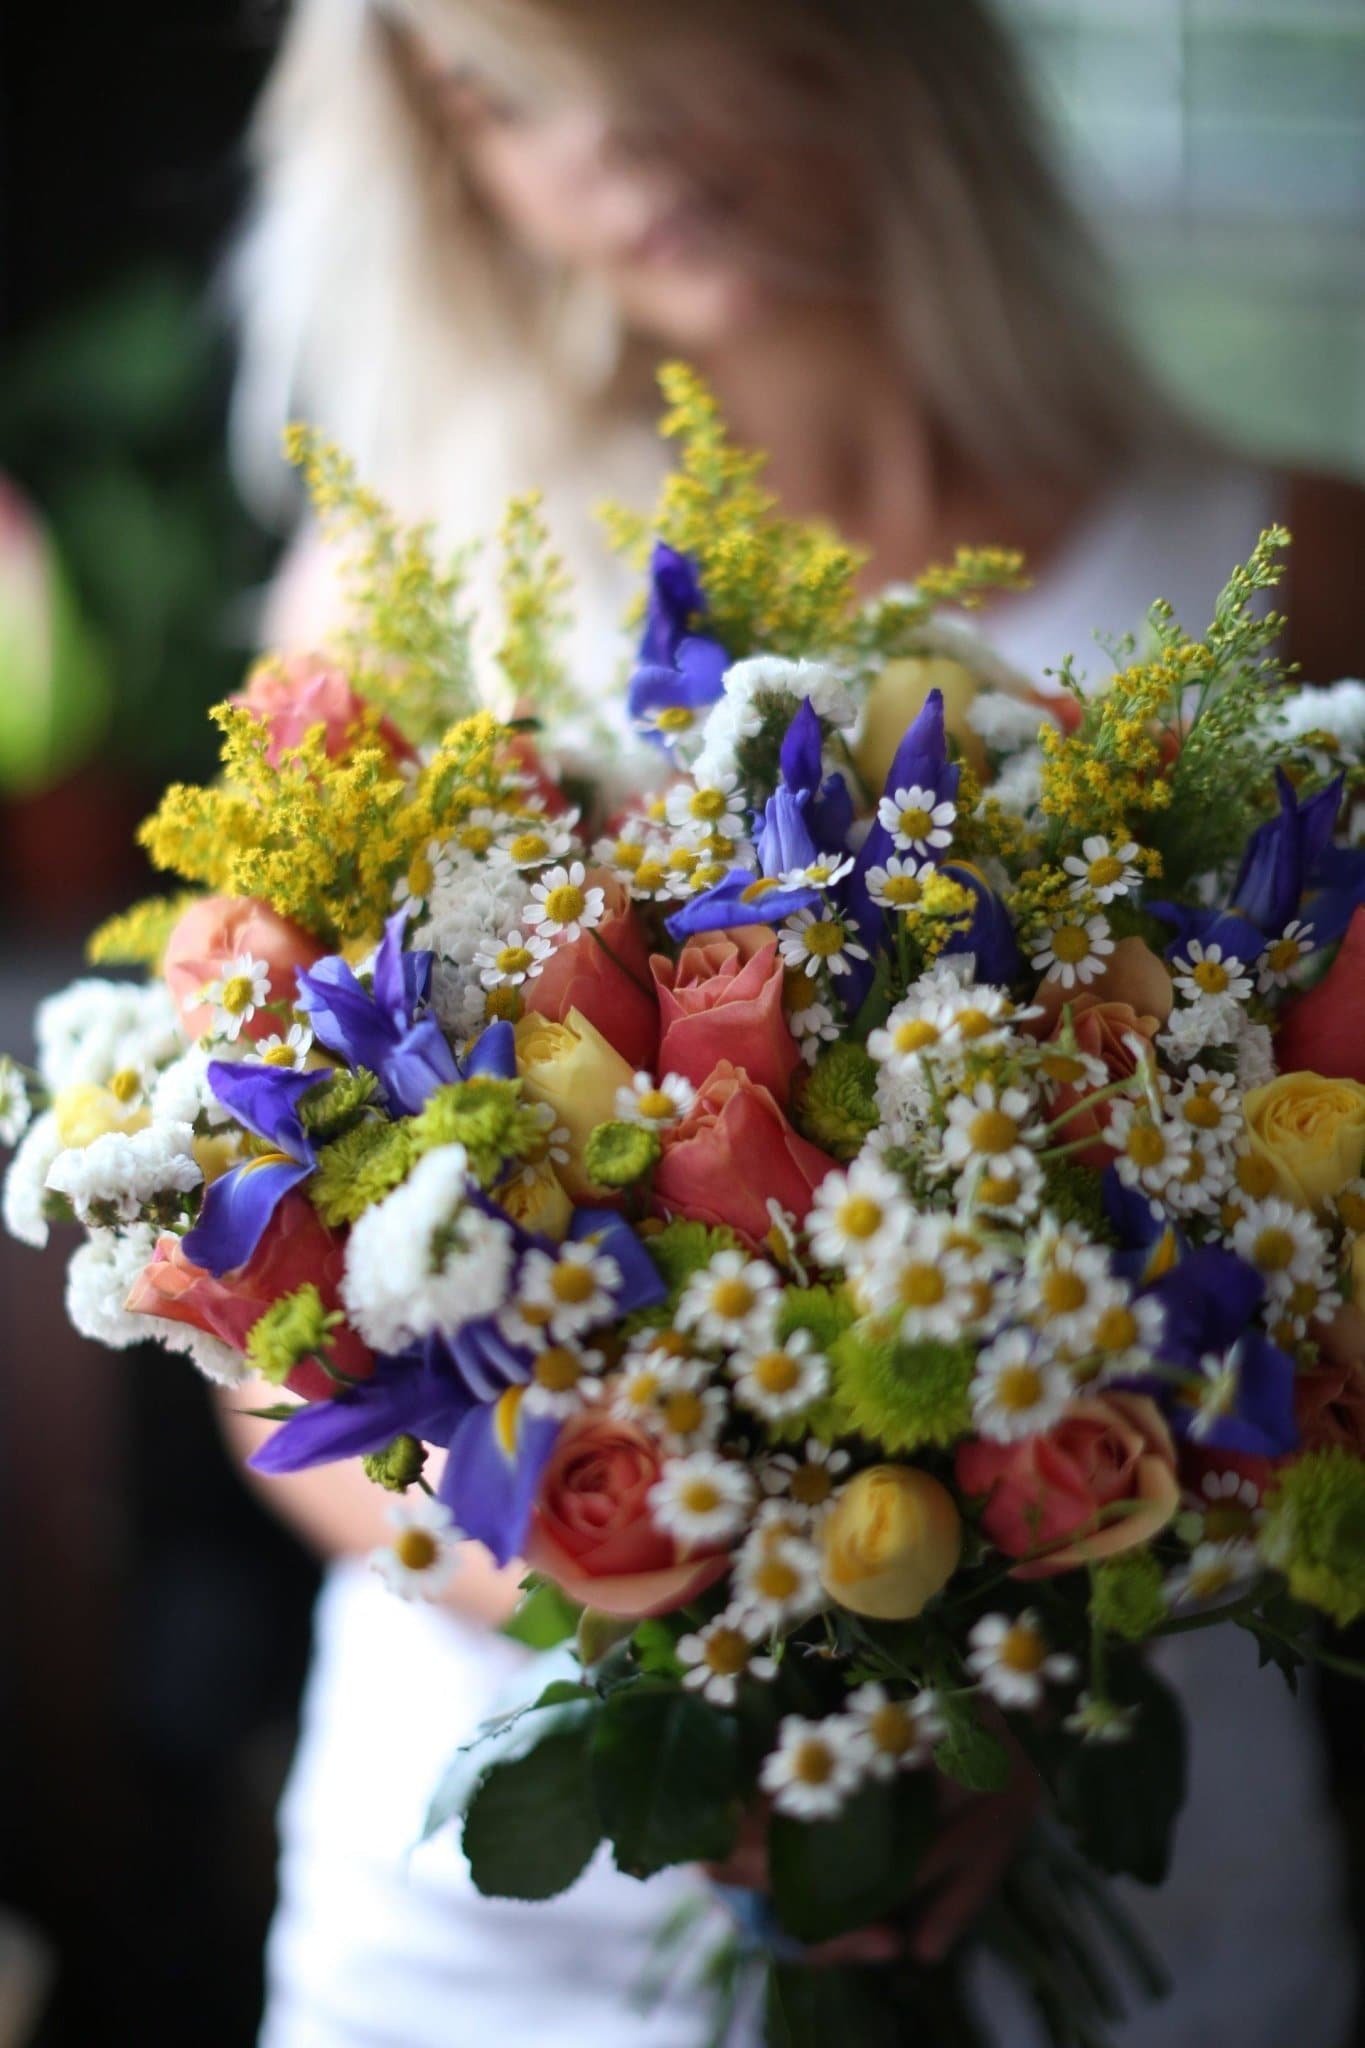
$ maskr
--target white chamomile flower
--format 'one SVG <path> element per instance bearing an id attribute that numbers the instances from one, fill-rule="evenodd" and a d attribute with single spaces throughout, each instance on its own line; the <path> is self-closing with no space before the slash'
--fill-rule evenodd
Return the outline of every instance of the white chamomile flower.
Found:
<path id="1" fill-rule="evenodd" d="M 877 1259 L 879 1253 L 904 1235 L 913 1213 L 900 1178 L 878 1163 L 859 1158 L 845 1170 L 827 1174 L 817 1190 L 806 1224 L 812 1253 L 819 1263 L 828 1267 L 862 1266 Z"/>
<path id="2" fill-rule="evenodd" d="M 719 1706 L 733 1706 L 741 1677 L 748 1676 L 766 1683 L 776 1677 L 777 1665 L 769 1656 L 757 1654 L 751 1631 L 729 1612 L 716 1617 L 699 1631 L 680 1637 L 676 1646 L 679 1659 L 687 1668 L 682 1682 L 688 1690 L 700 1690 L 704 1698 Z"/>
<path id="3" fill-rule="evenodd" d="M 541 815 L 522 822 L 512 831 L 507 831 L 505 821 L 501 821 L 502 833 L 489 848 L 490 864 L 495 867 L 505 866 L 520 870 L 535 869 L 565 858 L 570 852 L 574 843 L 571 825 L 578 814 L 574 813 L 565 819 L 554 819 Z M 544 878 L 547 883 L 553 884 L 555 879 L 553 875 Z"/>
<path id="4" fill-rule="evenodd" d="M 1170 1099 L 1170 1111 L 1188 1124 L 1197 1141 L 1229 1142 L 1239 1135 L 1244 1126 L 1239 1090 L 1232 1078 L 1195 1064 L 1190 1067 L 1186 1079 Z"/>
<path id="5" fill-rule="evenodd" d="M 629 880 L 646 856 L 650 835 L 643 821 L 632 819 L 622 823 L 621 829 L 617 834 L 599 839 L 591 848 L 595 865 L 609 868 L 622 879 Z"/>
<path id="6" fill-rule="evenodd" d="M 1248 1203 L 1232 1231 L 1231 1248 L 1262 1275 L 1271 1303 L 1289 1302 L 1298 1286 L 1307 1285 L 1316 1299 L 1317 1292 L 1328 1287 L 1330 1275 L 1330 1249 L 1326 1237 L 1310 1213 L 1275 1195 L 1260 1201 Z"/>
<path id="7" fill-rule="evenodd" d="M 972 1404 L 976 1426 L 982 1436 L 997 1442 L 1008 1442 L 1043 1433 L 1061 1418 L 1075 1389 L 1070 1376 L 1060 1364 L 1041 1349 L 1036 1333 L 1014 1328 L 1003 1333 L 980 1353 L 972 1385 Z"/>
<path id="8" fill-rule="evenodd" d="M 891 1779 L 900 1771 L 924 1765 L 931 1760 L 933 1744 L 946 1730 L 937 1694 L 926 1687 L 911 1699 L 896 1699 L 879 1683 L 866 1683 L 850 1694 L 847 1703 L 847 1713 L 866 1740 L 868 1774 L 883 1779 Z"/>
<path id="9" fill-rule="evenodd" d="M 828 1386 L 828 1366 L 823 1354 L 817 1351 L 811 1332 L 798 1328 L 787 1338 L 733 1353 L 729 1365 L 737 1401 L 767 1421 L 778 1421 L 804 1412 L 823 1396 Z"/>
<path id="10" fill-rule="evenodd" d="M 987 1167 L 996 1173 L 1015 1166 L 1025 1170 L 1034 1162 L 1031 1148 L 1038 1142 L 1042 1132 L 1033 1117 L 1033 1105 L 1026 1090 L 1011 1086 L 1002 1088 L 983 1078 L 969 1091 L 954 1096 L 948 1107 L 948 1121 L 942 1140 L 942 1159 L 949 1168 Z"/>
<path id="11" fill-rule="evenodd" d="M 1252 1538 L 1265 1519 L 1263 1487 L 1255 1477 L 1231 1469 L 1205 1471 L 1197 1491 L 1174 1524 L 1175 1533 L 1193 1547 L 1204 1542 L 1215 1546 Z"/>
<path id="12" fill-rule="evenodd" d="M 569 1343 L 550 1343 L 540 1348 L 532 1359 L 530 1379 L 524 1392 L 523 1403 L 526 1414 L 566 1418 L 599 1398 L 603 1392 L 602 1370 L 604 1361 L 601 1353 Z"/>
<path id="13" fill-rule="evenodd" d="M 917 906 L 923 895 L 923 871 L 926 864 L 909 855 L 891 855 L 881 864 L 868 869 L 865 882 L 871 900 L 883 908 L 902 911 Z"/>
<path id="14" fill-rule="evenodd" d="M 618 1118 L 654 1130 L 670 1128 L 688 1114 L 696 1100 L 696 1087 L 682 1076 L 670 1072 L 657 1082 L 648 1071 L 635 1072 L 631 1085 L 618 1087 L 615 1106 Z"/>
<path id="15" fill-rule="evenodd" d="M 1108 919 L 1096 912 L 1087 918 L 1059 922 L 1045 931 L 1039 950 L 1031 956 L 1031 967 L 1045 974 L 1045 979 L 1067 989 L 1088 984 L 1103 972 L 1114 947 Z"/>
<path id="16" fill-rule="evenodd" d="M 370 1562 L 392 1591 L 405 1598 L 436 1598 L 448 1583 L 455 1565 L 457 1533 L 450 1510 L 437 1500 L 415 1488 L 407 1496 L 393 1502 L 388 1514 L 394 1533 L 391 1541 L 372 1552 Z"/>
<path id="17" fill-rule="evenodd" d="M 235 1042 L 243 1028 L 270 998 L 270 972 L 268 963 L 245 954 L 238 957 L 220 977 L 205 987 L 202 1000 L 212 1009 L 211 1029 L 213 1034 Z"/>
<path id="18" fill-rule="evenodd" d="M 1240 1340 L 1223 1353 L 1210 1352 L 1202 1356 L 1195 1371 L 1187 1376 L 1180 1390 L 1180 1396 L 1193 1410 L 1188 1425 L 1190 1437 L 1201 1443 L 1223 1419 L 1235 1412 L 1240 1391 L 1243 1362 L 1243 1348 Z"/>
<path id="19" fill-rule="evenodd" d="M 1077 1735 L 1085 1743 L 1095 1745 L 1114 1745 L 1129 1739 L 1137 1723 L 1138 1709 L 1131 1705 L 1126 1705 L 1083 1691 L 1078 1695 L 1074 1710 L 1065 1717 L 1062 1725 L 1067 1732 Z"/>
<path id="20" fill-rule="evenodd" d="M 833 1010 L 823 1001 L 814 1001 L 788 1016 L 788 1025 L 807 1064 L 814 1065 L 824 1044 L 833 1043 L 840 1035 L 840 1026 Z"/>
<path id="21" fill-rule="evenodd" d="M 993 1223 L 1025 1224 L 1037 1215 L 1043 1201 L 1044 1185 L 1042 1171 L 1033 1155 L 1025 1156 L 1016 1151 L 1000 1163 L 984 1159 L 970 1161 L 962 1171 L 955 1185 L 955 1194 L 963 1213 L 973 1219 L 984 1217 Z"/>
<path id="22" fill-rule="evenodd" d="M 0 1144 L 10 1148 L 17 1145 L 30 1121 L 31 1107 L 27 1088 L 22 1074 L 12 1059 L 4 1055 L 0 1060 Z"/>
<path id="23" fill-rule="evenodd" d="M 1150 1196 L 1161 1197 L 1170 1183 L 1179 1179 L 1187 1168 L 1192 1142 L 1190 1127 L 1183 1119 L 1154 1115 L 1150 1103 L 1121 1097 L 1114 1103 L 1105 1137 L 1115 1151 L 1115 1169 L 1125 1186 L 1140 1188 Z"/>
<path id="24" fill-rule="evenodd" d="M 1162 1339 L 1165 1317 L 1161 1302 L 1153 1295 L 1132 1295 L 1125 1289 L 1119 1289 L 1099 1310 L 1085 1334 L 1086 1353 L 1095 1359 L 1097 1375 L 1102 1381 L 1148 1369 Z"/>
<path id="25" fill-rule="evenodd" d="M 1239 1002 L 1251 996 L 1252 980 L 1242 961 L 1234 955 L 1226 954 L 1218 942 L 1205 947 L 1200 941 L 1191 938 L 1185 946 L 1185 957 L 1174 961 L 1174 987 L 1193 1001 L 1202 996 L 1225 997 Z"/>
<path id="26" fill-rule="evenodd" d="M 313 1045 L 313 1033 L 310 1026 L 299 1020 L 294 1020 L 285 1034 L 271 1034 L 257 1041 L 253 1047 L 254 1057 L 265 1064 L 299 1071 L 306 1068 Z"/>
<path id="27" fill-rule="evenodd" d="M 545 1329 L 553 1340 L 560 1343 L 611 1317 L 622 1279 L 620 1265 L 610 1254 L 604 1253 L 589 1239 L 561 1244 L 551 1253 L 534 1248 L 525 1255 L 511 1315 L 519 1314 L 528 1325 Z"/>
<path id="28" fill-rule="evenodd" d="M 778 879 L 783 888 L 811 887 L 819 889 L 829 889 L 845 878 L 853 869 L 854 859 L 852 855 L 817 854 L 808 864 L 783 871 Z"/>
<path id="29" fill-rule="evenodd" d="M 939 799 L 935 790 L 912 784 L 880 799 L 877 812 L 877 821 L 890 833 L 896 849 L 913 853 L 923 858 L 933 858 L 936 852 L 950 844 L 957 811 L 955 802 Z"/>
<path id="30" fill-rule="evenodd" d="M 1245 1540 L 1199 1541 L 1186 1562 L 1168 1574 L 1164 1582 L 1165 1596 L 1170 1606 L 1202 1606 L 1217 1602 L 1255 1578 L 1262 1566 L 1255 1543 Z"/>
<path id="31" fill-rule="evenodd" d="M 540 974 L 553 949 L 549 939 L 538 933 L 523 934 L 519 928 L 514 928 L 503 937 L 491 934 L 484 938 L 475 955 L 474 964 L 479 971 L 479 978 L 483 988 L 517 987 Z"/>
<path id="32" fill-rule="evenodd" d="M 824 907 L 818 912 L 811 909 L 798 910 L 784 920 L 778 941 L 784 966 L 815 977 L 823 967 L 836 976 L 851 972 L 854 962 L 868 960 L 868 951 L 857 939 L 855 925 Z"/>
<path id="33" fill-rule="evenodd" d="M 658 1383 L 654 1399 L 640 1417 L 668 1450 L 676 1455 L 713 1446 L 724 1429 L 730 1411 L 725 1389 L 711 1382 L 711 1368 L 702 1361 L 676 1358 L 660 1362 L 656 1356 L 655 1370 Z"/>
<path id="34" fill-rule="evenodd" d="M 531 899 L 522 912 L 523 921 L 538 928 L 542 937 L 575 940 L 585 931 L 601 923 L 605 909 L 605 895 L 602 886 L 588 886 L 584 864 L 575 860 L 571 865 L 554 867 L 532 886 Z"/>
<path id="35" fill-rule="evenodd" d="M 1041 1703 L 1047 1683 L 1065 1684 L 1077 1676 L 1076 1660 L 1069 1655 L 1050 1653 L 1037 1613 L 1031 1610 L 1012 1618 L 1002 1614 L 987 1615 L 974 1624 L 968 1638 L 971 1647 L 965 1663 L 984 1691 L 1001 1706 L 1032 1709 Z"/>
<path id="36" fill-rule="evenodd" d="M 820 1577 L 821 1555 L 814 1542 L 802 1535 L 786 1503 L 766 1503 L 759 1523 L 749 1534 L 734 1562 L 732 1606 L 760 1629 L 776 1631 L 803 1621 L 824 1604 L 825 1596 Z"/>
<path id="37" fill-rule="evenodd" d="M 1056 1345 L 1073 1345 L 1087 1333 L 1098 1311 L 1116 1295 L 1107 1251 L 1083 1238 L 1073 1227 L 1041 1232 L 1029 1251 L 1024 1297 L 1026 1307 Z"/>
<path id="38" fill-rule="evenodd" d="M 981 1289 L 989 1277 L 957 1218 L 943 1213 L 925 1214 L 910 1210 L 895 1244 L 882 1246 L 868 1263 L 856 1272 L 856 1293 L 876 1314 L 893 1319 L 901 1337 L 910 1342 L 953 1339 L 978 1318 L 982 1304 Z"/>
<path id="39" fill-rule="evenodd" d="M 707 1448 L 664 1461 L 660 1477 L 647 1494 L 650 1514 L 656 1526 L 684 1546 L 714 1545 L 738 1536 L 748 1522 L 753 1506 L 753 1481 L 744 1466 Z"/>
<path id="40" fill-rule="evenodd" d="M 1258 962 L 1257 990 L 1262 994 L 1288 987 L 1301 960 L 1314 951 L 1317 945 L 1313 924 L 1295 919 L 1288 924 L 1279 938 L 1267 945 Z"/>
<path id="41" fill-rule="evenodd" d="M 705 782 L 683 779 L 672 785 L 666 793 L 665 814 L 669 824 L 691 835 L 704 835 L 717 831 L 741 829 L 748 804 L 746 791 L 737 773 L 728 770 Z"/>
<path id="42" fill-rule="evenodd" d="M 809 1438 L 800 1453 L 781 1452 L 765 1461 L 759 1468 L 760 1485 L 765 1494 L 796 1511 L 797 1525 L 814 1527 L 823 1519 L 837 1495 L 839 1482 L 852 1463 L 848 1450 L 831 1446 L 816 1438 Z"/>
<path id="43" fill-rule="evenodd" d="M 1127 841 L 1113 847 L 1104 835 L 1094 835 L 1082 841 L 1081 856 L 1069 855 L 1063 862 L 1064 870 L 1076 878 L 1071 889 L 1073 896 L 1090 898 L 1103 905 L 1139 887 L 1142 879 L 1137 862 L 1138 848 L 1135 842 Z"/>
<path id="44" fill-rule="evenodd" d="M 715 1255 L 707 1266 L 690 1277 L 678 1304 L 674 1320 L 681 1331 L 694 1331 L 702 1342 L 733 1346 L 767 1341 L 781 1286 L 774 1267 L 739 1250 L 725 1250 Z"/>
<path id="45" fill-rule="evenodd" d="M 869 1764 L 867 1739 L 861 1726 L 851 1717 L 834 1715 L 820 1722 L 789 1714 L 778 1727 L 778 1746 L 763 1760 L 759 1782 L 778 1812 L 800 1819 L 814 1820 L 835 1817 L 866 1776 Z"/>

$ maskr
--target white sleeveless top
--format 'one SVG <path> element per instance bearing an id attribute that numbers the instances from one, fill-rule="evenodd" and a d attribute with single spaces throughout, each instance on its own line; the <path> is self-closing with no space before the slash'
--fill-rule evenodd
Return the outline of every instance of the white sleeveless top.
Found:
<path id="1" fill-rule="evenodd" d="M 603 1856 L 563 1899 L 531 1907 L 476 1895 L 451 1828 L 417 1849 L 426 1802 L 456 1749 L 527 1675 L 523 1652 L 444 1613 L 402 1603 L 356 1563 L 332 1568 L 317 1609 L 315 1655 L 297 1757 L 281 1811 L 280 1901 L 269 1945 L 264 2048 L 701 2048 L 708 2031 L 705 2005 L 681 1988 L 647 2017 L 629 2002 L 649 1964 L 651 1935 L 698 1881 L 671 1871 L 643 1885 L 618 1875 Z M 1319 1740 L 1309 1700 L 1291 1700 L 1276 1673 L 1258 1672 L 1252 1640 L 1231 1630 L 1232 1641 L 1194 1634 L 1164 1645 L 1158 1661 L 1183 1694 L 1191 1725 L 1190 1793 L 1170 1882 L 1157 1894 L 1126 1886 L 1126 1902 L 1169 1967 L 1177 1990 L 1116 2035 L 1116 2048 L 1201 2048 L 1226 2040 L 1250 2048 L 1340 2048 L 1351 2006 L 1355 1972 L 1345 1927 L 1340 1849 L 1324 1801 Z M 1203 631 L 1219 587 L 1275 513 L 1273 482 L 1264 472 L 1231 464 L 1187 476 L 1143 475 L 1112 495 L 1034 590 L 993 606 L 985 628 L 1003 655 L 1039 683 L 1067 652 L 1092 676 L 1108 665 L 1092 635 L 1140 632 L 1150 600 L 1164 595 L 1191 631 Z M 997 2048 L 1030 2048 L 1042 2038 L 1010 1988 L 982 1975 L 982 2000 Z"/>

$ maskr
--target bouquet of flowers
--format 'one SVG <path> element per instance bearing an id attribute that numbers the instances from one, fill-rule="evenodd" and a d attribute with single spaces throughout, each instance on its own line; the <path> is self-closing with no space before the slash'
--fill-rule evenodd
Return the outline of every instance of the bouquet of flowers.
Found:
<path id="1" fill-rule="evenodd" d="M 606 1837 L 626 1872 L 730 1856 L 741 1829 L 762 1839 L 769 2038 L 901 2040 L 910 2017 L 971 2040 L 956 1965 L 812 1970 L 797 1946 L 914 1913 L 945 1810 L 1029 1784 L 1034 1818 L 974 1932 L 1026 1982 L 1056 2041 L 1099 2042 L 1116 2007 L 1097 1943 L 1128 1944 L 1096 1873 L 1160 1882 L 1183 1795 L 1180 1714 L 1142 1645 L 1193 1627 L 1242 1627 L 1288 1677 L 1365 1604 L 1365 849 L 1351 843 L 1365 751 L 1365 686 L 1297 689 L 1275 661 L 1276 530 L 1233 575 L 1201 640 L 1155 604 L 1145 647 L 1115 646 L 1112 676 L 1087 696 L 1064 663 L 1050 700 L 1021 689 L 957 613 L 1021 574 L 1016 558 L 985 551 L 866 604 L 852 551 L 781 516 L 694 377 L 665 373 L 679 458 L 653 527 L 615 515 L 616 540 L 648 563 L 639 658 L 625 685 L 636 789 L 607 794 L 603 737 L 556 652 L 567 592 L 532 499 L 513 505 L 504 533 L 506 719 L 475 708 L 460 579 L 306 434 L 297 446 L 323 520 L 352 540 L 353 629 L 325 661 L 265 662 L 221 709 L 222 778 L 169 791 L 142 841 L 188 891 L 142 905 L 95 935 L 96 962 L 146 965 L 148 979 L 83 979 L 40 1009 L 38 1075 L 3 1074 L 7 1226 L 29 1242 L 76 1223 L 68 1306 L 79 1329 L 116 1347 L 156 1334 L 217 1380 L 273 1382 L 267 1473 L 351 1457 L 394 1499 L 384 1570 L 400 1593 L 438 1589 L 461 1539 L 530 1568 L 513 1634 L 559 1653 L 555 1676 L 463 1759 L 433 1805 L 433 1826 L 458 1816 L 477 1885 L 528 1900 L 568 1887 Z"/>

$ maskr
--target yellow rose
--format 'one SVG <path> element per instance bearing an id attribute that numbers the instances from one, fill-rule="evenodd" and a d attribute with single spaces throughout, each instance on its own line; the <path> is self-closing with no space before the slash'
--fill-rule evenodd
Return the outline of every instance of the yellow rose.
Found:
<path id="1" fill-rule="evenodd" d="M 532 1165 L 517 1168 L 507 1182 L 495 1191 L 495 1199 L 511 1218 L 525 1229 L 559 1240 L 565 1237 L 572 1215 L 572 1205 L 553 1163 L 546 1159 Z"/>
<path id="2" fill-rule="evenodd" d="M 1348 1079 L 1328 1079 L 1311 1072 L 1288 1073 L 1245 1094 L 1243 1107 L 1251 1150 L 1274 1169 L 1277 1192 L 1298 1206 L 1319 1210 L 1361 1171 L 1365 1155 L 1365 1086 Z"/>
<path id="3" fill-rule="evenodd" d="M 948 1490 L 926 1472 L 905 1466 L 881 1465 L 857 1473 L 839 1497 L 822 1526 L 822 1584 L 832 1599 L 851 1611 L 877 1619 L 898 1620 L 916 1617 L 956 1570 L 961 1548 L 961 1521 Z"/>
<path id="4" fill-rule="evenodd" d="M 84 1149 L 100 1137 L 112 1133 L 131 1135 L 148 1126 L 150 1114 L 139 1092 L 131 1102 L 112 1088 L 94 1083 L 77 1083 L 60 1090 L 53 1099 L 52 1106 L 58 1134 L 64 1147 Z"/>
<path id="5" fill-rule="evenodd" d="M 983 779 L 988 769 L 983 742 L 966 721 L 966 710 L 978 693 L 976 679 L 964 665 L 945 658 L 903 657 L 888 662 L 872 686 L 866 705 L 862 730 L 855 751 L 856 767 L 869 788 L 880 794 L 898 746 L 932 688 L 943 691 L 946 730 L 956 738 L 973 770 Z"/>
<path id="6" fill-rule="evenodd" d="M 632 1085 L 633 1070 L 579 1011 L 572 1008 L 560 1023 L 529 1013 L 515 1024 L 517 1065 L 527 1099 L 547 1104 L 569 1134 L 569 1159 L 559 1170 L 564 1186 L 574 1199 L 589 1195 L 593 1186 L 584 1169 L 584 1148 L 594 1127 L 615 1117 L 617 1089 Z"/>

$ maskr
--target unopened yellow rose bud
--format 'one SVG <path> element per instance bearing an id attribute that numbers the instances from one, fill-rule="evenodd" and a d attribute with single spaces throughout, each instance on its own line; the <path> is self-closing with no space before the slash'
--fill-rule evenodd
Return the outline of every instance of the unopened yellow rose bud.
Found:
<path id="1" fill-rule="evenodd" d="M 1267 1084 L 1249 1091 L 1242 1102 L 1251 1151 L 1275 1169 L 1275 1191 L 1300 1207 L 1318 1210 L 1359 1174 L 1365 1155 L 1365 1087 L 1354 1080 L 1326 1078 L 1307 1071 L 1284 1074 Z"/>
<path id="2" fill-rule="evenodd" d="M 558 1169 L 565 1188 L 574 1199 L 586 1196 L 594 1186 L 584 1166 L 584 1149 L 594 1128 L 614 1117 L 617 1091 L 632 1084 L 634 1070 L 581 1013 L 572 1008 L 562 1022 L 553 1022 L 533 1012 L 526 1015 L 514 1027 L 518 1071 L 527 1100 L 546 1103 L 569 1134 L 569 1159 Z"/>
<path id="3" fill-rule="evenodd" d="M 834 1602 L 856 1613 L 885 1621 L 914 1618 L 949 1579 L 958 1564 L 961 1546 L 961 1519 L 948 1490 L 928 1473 L 903 1465 L 878 1465 L 857 1474 L 844 1489 L 822 1527 L 822 1584 Z"/>
<path id="4" fill-rule="evenodd" d="M 986 776 L 987 760 L 983 742 L 966 721 L 966 711 L 978 692 L 976 680 L 965 666 L 947 658 L 903 657 L 888 662 L 872 686 L 867 699 L 862 728 L 855 752 L 856 767 L 869 788 L 881 792 L 899 744 L 933 688 L 943 692 L 945 728 L 960 744 L 964 756 L 980 778 Z"/>
<path id="5" fill-rule="evenodd" d="M 514 1221 L 526 1229 L 557 1240 L 563 1240 L 572 1219 L 572 1205 L 553 1164 L 546 1159 L 530 1166 L 519 1166 L 495 1193 L 498 1203 Z"/>

